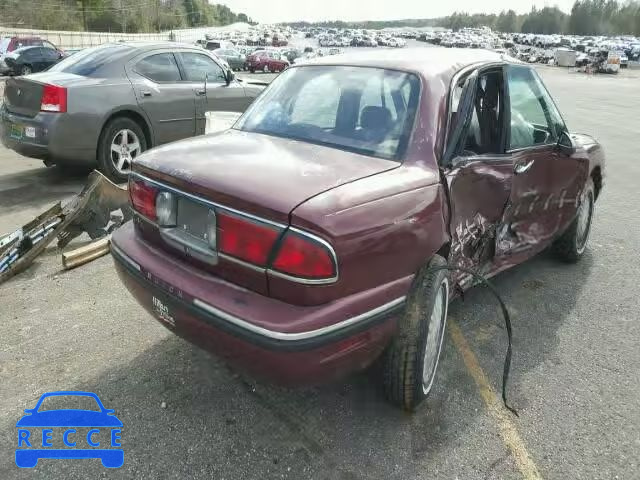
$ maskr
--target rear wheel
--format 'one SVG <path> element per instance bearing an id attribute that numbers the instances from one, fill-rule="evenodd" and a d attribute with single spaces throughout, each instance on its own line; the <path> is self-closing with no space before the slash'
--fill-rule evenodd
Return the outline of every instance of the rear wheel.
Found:
<path id="1" fill-rule="evenodd" d="M 552 250 L 560 259 L 570 263 L 575 263 L 581 258 L 585 251 L 590 233 L 594 211 L 595 203 L 594 185 L 592 179 L 590 179 L 582 196 L 575 218 L 569 227 L 560 238 L 558 238 L 552 246 Z"/>
<path id="2" fill-rule="evenodd" d="M 145 136 L 139 124 L 131 118 L 125 117 L 119 117 L 109 121 L 103 129 L 100 139 L 98 150 L 98 160 L 99 168 L 108 178 L 117 183 L 122 183 L 126 181 L 131 168 L 132 161 L 140 154 L 147 149 L 147 145 Z"/>
<path id="3" fill-rule="evenodd" d="M 23 65 L 20 70 L 21 75 L 28 75 L 32 73 L 32 67 L 29 65 Z"/>
<path id="4" fill-rule="evenodd" d="M 447 276 L 444 270 L 434 270 L 434 267 L 445 265 L 445 259 L 436 255 L 429 264 L 420 271 L 416 277 L 407 301 L 404 314 L 399 321 L 398 331 L 385 355 L 383 381 L 386 394 L 391 402 L 408 411 L 413 411 L 429 394 L 433 385 L 445 330 L 449 296 L 449 286 Z"/>

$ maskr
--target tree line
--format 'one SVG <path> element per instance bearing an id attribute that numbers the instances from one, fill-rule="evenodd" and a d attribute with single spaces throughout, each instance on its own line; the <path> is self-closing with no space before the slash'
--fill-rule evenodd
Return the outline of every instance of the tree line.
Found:
<path id="1" fill-rule="evenodd" d="M 574 4 L 570 13 L 566 14 L 556 7 L 545 7 L 539 10 L 535 7 L 527 14 L 519 15 L 513 10 L 503 11 L 498 14 L 470 14 L 463 12 L 456 12 L 450 16 L 439 19 L 436 25 L 455 30 L 463 28 L 474 28 L 486 26 L 501 32 L 514 32 L 544 34 L 557 34 L 562 33 L 580 35 L 629 35 L 640 36 L 640 0 L 633 0 L 621 3 L 616 0 L 577 0 Z"/>
<path id="2" fill-rule="evenodd" d="M 31 28 L 36 29 L 102 31 L 134 33 L 148 33 L 183 28 L 226 25 L 237 22 L 254 23 L 246 14 L 233 12 L 225 5 L 211 4 L 206 0 L 0 0 L 0 27 Z"/>

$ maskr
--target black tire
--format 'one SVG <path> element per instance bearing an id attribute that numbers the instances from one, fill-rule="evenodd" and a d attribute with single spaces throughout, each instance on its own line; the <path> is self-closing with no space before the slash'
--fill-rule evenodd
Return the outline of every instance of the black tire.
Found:
<path id="1" fill-rule="evenodd" d="M 407 411 L 412 411 L 429 395 L 436 373 L 445 330 L 449 290 L 446 270 L 434 270 L 433 267 L 446 265 L 446 261 L 436 254 L 429 264 L 422 268 L 417 274 L 407 299 L 405 310 L 399 320 L 397 332 L 383 359 L 383 384 L 387 398 L 395 405 Z M 424 384 L 424 363 L 427 346 L 431 346 L 430 352 L 435 355 L 435 364 L 429 377 L 428 384 Z M 439 325 L 432 325 L 430 321 L 436 301 L 443 301 L 443 312 L 440 316 Z"/>
<path id="2" fill-rule="evenodd" d="M 128 117 L 116 117 L 108 122 L 103 128 L 100 137 L 98 145 L 98 169 L 106 176 L 115 183 L 123 183 L 127 181 L 128 174 L 121 174 L 111 160 L 111 141 L 118 131 L 125 129 L 133 131 L 138 138 L 141 149 L 141 153 L 147 150 L 147 141 L 141 126 L 134 120 Z"/>
<path id="3" fill-rule="evenodd" d="M 552 245 L 552 250 L 559 259 L 568 263 L 575 263 L 582 257 L 586 249 L 591 228 L 595 206 L 595 197 L 593 180 L 589 179 L 575 218 L 567 229 Z M 580 227 L 580 222 L 582 209 L 587 209 L 585 214 L 588 215 L 586 227 L 586 231 Z"/>
<path id="4" fill-rule="evenodd" d="M 249 67 L 250 74 L 251 73 L 255 73 L 255 68 L 253 67 Z"/>

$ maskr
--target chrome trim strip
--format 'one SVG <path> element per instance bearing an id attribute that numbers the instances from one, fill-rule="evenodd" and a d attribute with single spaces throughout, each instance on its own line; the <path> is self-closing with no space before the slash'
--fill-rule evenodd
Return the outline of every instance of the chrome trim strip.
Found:
<path id="1" fill-rule="evenodd" d="M 110 246 L 113 251 L 114 249 L 117 254 L 134 268 L 138 271 L 141 271 L 141 266 L 127 255 L 118 247 L 112 242 L 110 242 Z"/>
<path id="2" fill-rule="evenodd" d="M 301 284 L 310 285 L 321 285 L 335 283 L 339 277 L 339 270 L 337 256 L 331 244 L 322 238 L 316 235 L 292 226 L 283 224 L 266 219 L 210 201 L 167 185 L 147 177 L 136 172 L 131 172 L 131 175 L 135 177 L 177 194 L 182 195 L 196 202 L 231 212 L 235 214 L 249 218 L 256 221 L 269 224 L 285 230 L 287 229 L 298 234 L 314 240 L 320 243 L 327 248 L 333 259 L 336 271 L 333 277 L 326 279 L 307 279 L 293 276 L 270 269 L 261 268 L 217 251 L 220 257 L 260 272 L 266 272 L 274 276 Z M 141 218 L 158 227 L 156 223 L 146 218 L 142 215 L 138 214 Z"/>
<path id="3" fill-rule="evenodd" d="M 265 268 L 257 266 L 236 258 L 223 253 L 218 251 L 218 257 L 230 262 L 238 264 L 256 271 L 262 273 L 263 273 L 267 270 Z"/>
<path id="4" fill-rule="evenodd" d="M 304 340 L 324 335 L 351 326 L 399 305 L 405 301 L 406 297 L 405 295 L 381 306 L 364 313 L 335 324 L 309 331 L 294 333 L 287 333 L 270 330 L 255 325 L 210 305 L 196 298 L 193 301 L 195 306 L 235 325 L 257 334 L 273 339 L 279 340 L 290 341 Z"/>

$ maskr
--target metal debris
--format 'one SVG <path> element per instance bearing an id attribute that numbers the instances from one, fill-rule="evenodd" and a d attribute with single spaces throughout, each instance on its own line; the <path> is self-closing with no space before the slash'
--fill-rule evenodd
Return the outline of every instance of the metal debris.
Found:
<path id="1" fill-rule="evenodd" d="M 81 192 L 63 207 L 58 203 L 17 230 L 0 238 L 0 283 L 23 271 L 41 254 L 54 238 L 58 237 L 58 248 L 64 248 L 73 239 L 85 232 L 93 239 L 105 238 L 115 229 L 131 218 L 132 214 L 129 207 L 127 189 L 114 184 L 99 172 L 95 171 L 89 175 L 87 183 Z"/>

